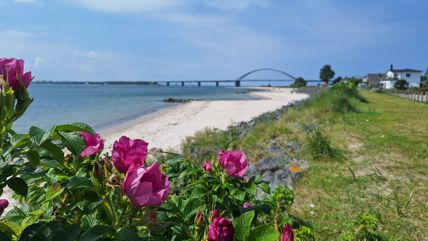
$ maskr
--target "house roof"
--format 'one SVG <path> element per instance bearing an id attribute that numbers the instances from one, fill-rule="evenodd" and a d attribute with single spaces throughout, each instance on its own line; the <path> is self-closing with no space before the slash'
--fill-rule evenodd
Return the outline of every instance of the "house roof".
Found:
<path id="1" fill-rule="evenodd" d="M 392 72 L 397 73 L 407 72 L 420 73 L 424 71 L 413 69 L 407 68 L 405 69 L 395 69 L 391 70 Z"/>

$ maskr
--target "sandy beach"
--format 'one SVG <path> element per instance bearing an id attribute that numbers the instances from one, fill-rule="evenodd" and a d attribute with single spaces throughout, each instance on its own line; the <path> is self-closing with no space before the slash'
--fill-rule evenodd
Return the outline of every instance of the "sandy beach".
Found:
<path id="1" fill-rule="evenodd" d="M 250 93 L 262 98 L 255 100 L 235 100 L 231 101 L 227 100 L 211 101 L 194 101 L 156 112 L 112 128 L 101 131 L 101 135 L 106 141 L 106 148 L 111 149 L 112 145 L 120 136 L 125 135 L 131 138 L 141 138 L 150 143 L 148 148 L 160 148 L 164 150 L 172 149 L 178 151 L 182 141 L 186 136 L 191 136 L 207 127 L 222 129 L 226 128 L 232 124 L 243 121 L 248 121 L 257 116 L 266 112 L 275 110 L 283 106 L 308 97 L 306 94 L 292 93 L 292 89 L 286 88 L 259 88 L 264 90 Z"/>

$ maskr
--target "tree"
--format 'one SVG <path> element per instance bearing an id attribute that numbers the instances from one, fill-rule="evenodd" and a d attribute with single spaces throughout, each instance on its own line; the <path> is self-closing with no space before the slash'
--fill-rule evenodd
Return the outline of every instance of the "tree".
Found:
<path id="1" fill-rule="evenodd" d="M 294 82 L 294 83 L 290 86 L 294 88 L 298 88 L 305 87 L 307 85 L 307 81 L 303 80 L 305 79 L 301 77 L 297 77 L 299 78 L 296 78 Z"/>
<path id="2" fill-rule="evenodd" d="M 335 73 L 332 69 L 330 65 L 324 65 L 322 69 L 320 71 L 320 79 L 324 82 L 325 86 L 327 86 L 329 81 L 330 80 L 334 77 Z"/>
<path id="3" fill-rule="evenodd" d="M 428 67 L 424 75 L 426 77 L 428 77 Z"/>
<path id="4" fill-rule="evenodd" d="M 406 80 L 402 79 L 398 80 L 397 80 L 394 85 L 394 88 L 400 90 L 404 90 L 408 89 L 409 84 L 408 83 Z"/>

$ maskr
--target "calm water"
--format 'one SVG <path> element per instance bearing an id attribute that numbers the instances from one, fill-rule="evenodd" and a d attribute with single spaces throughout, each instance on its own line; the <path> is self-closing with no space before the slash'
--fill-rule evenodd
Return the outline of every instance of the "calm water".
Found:
<path id="1" fill-rule="evenodd" d="M 81 85 L 59 84 L 32 84 L 29 89 L 30 95 L 34 97 L 34 101 L 27 111 L 24 116 L 15 123 L 14 129 L 20 132 L 27 131 L 30 126 L 34 125 L 48 130 L 53 124 L 58 124 L 74 122 L 83 122 L 91 125 L 96 129 L 100 129 L 167 107 L 175 105 L 176 104 L 166 103 L 161 100 L 168 98 L 183 98 L 216 100 L 221 99 L 231 100 L 236 99 L 253 99 L 255 98 L 247 94 L 239 93 L 243 88 L 238 89 L 227 87 L 184 87 L 171 87 L 149 86 L 127 85 Z"/>

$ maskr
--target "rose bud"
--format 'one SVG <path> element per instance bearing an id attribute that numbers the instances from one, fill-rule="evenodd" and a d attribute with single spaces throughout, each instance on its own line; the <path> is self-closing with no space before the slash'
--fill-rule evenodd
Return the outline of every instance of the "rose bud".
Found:
<path id="1" fill-rule="evenodd" d="M 294 231 L 292 227 L 288 224 L 285 224 L 283 229 L 282 234 L 281 241 L 294 241 Z"/>

